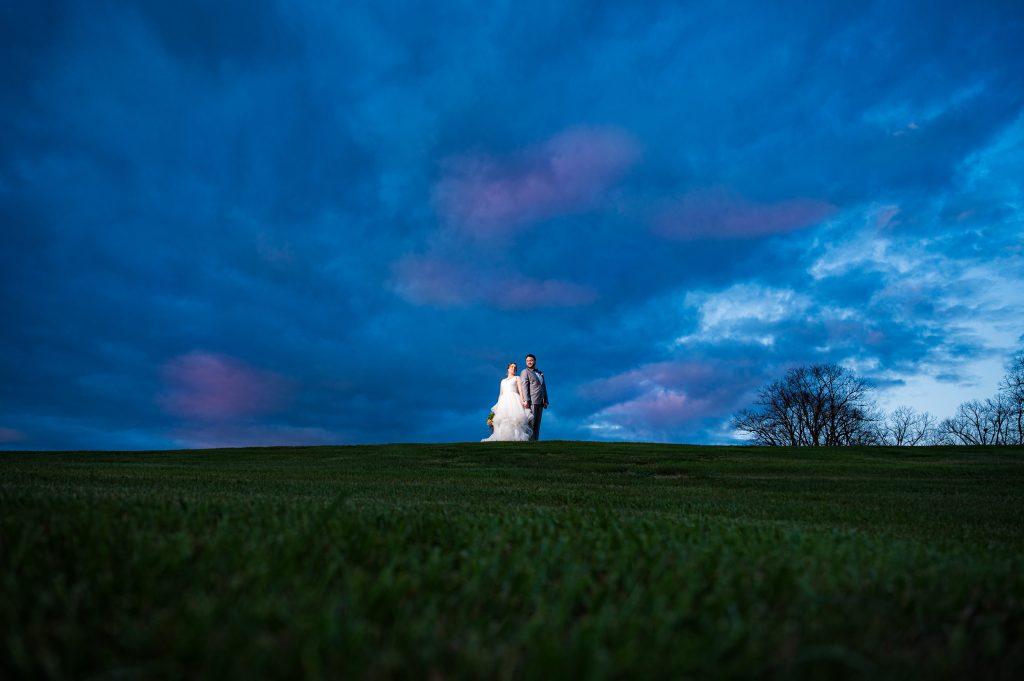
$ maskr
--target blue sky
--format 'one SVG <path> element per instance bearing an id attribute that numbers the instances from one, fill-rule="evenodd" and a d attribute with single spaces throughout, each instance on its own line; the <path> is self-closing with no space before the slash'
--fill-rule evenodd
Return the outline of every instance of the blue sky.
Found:
<path id="1" fill-rule="evenodd" d="M 544 438 L 730 443 L 729 417 L 793 364 L 835 361 L 872 380 L 883 407 L 907 404 L 944 418 L 963 400 L 993 394 L 1009 355 L 1024 345 L 1024 8 L 1017 2 L 494 3 L 144 2 L 5 3 L 0 9 L 0 230 L 0 449 L 146 449 L 231 445 L 462 441 L 480 439 L 506 363 L 534 352 L 551 388 Z"/>

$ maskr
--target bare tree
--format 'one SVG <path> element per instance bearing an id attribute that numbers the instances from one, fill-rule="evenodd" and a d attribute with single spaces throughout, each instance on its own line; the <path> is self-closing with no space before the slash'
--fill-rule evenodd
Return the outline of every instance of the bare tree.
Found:
<path id="1" fill-rule="evenodd" d="M 928 412 L 918 412 L 910 406 L 899 406 L 885 418 L 881 428 L 881 440 L 884 444 L 892 446 L 915 446 L 932 442 L 935 435 L 934 430 L 936 422 L 935 418 Z"/>
<path id="2" fill-rule="evenodd" d="M 732 425 L 735 429 L 748 434 L 755 443 L 770 446 L 838 446 L 874 444 L 878 441 L 876 425 L 881 417 L 877 408 L 870 399 L 868 383 L 847 370 L 833 363 L 790 369 L 782 379 L 766 385 L 759 391 L 754 408 L 741 410 L 733 419 Z"/>
<path id="3" fill-rule="evenodd" d="M 913 446 L 933 444 L 935 442 L 936 434 L 937 418 L 930 413 L 925 411 L 917 414 L 916 418 L 911 429 L 908 434 L 907 446 Z"/>
<path id="4" fill-rule="evenodd" d="M 1015 445 L 1024 444 L 1024 352 L 1019 352 L 1013 357 L 994 397 L 983 400 L 971 400 L 960 405 L 953 416 L 942 421 L 938 429 L 941 441 L 952 444 L 981 445 Z"/>
<path id="5" fill-rule="evenodd" d="M 1002 445 L 1011 443 L 1010 428 L 1012 417 L 1012 411 L 1008 400 L 1003 393 L 999 393 L 993 398 L 985 399 L 985 406 L 992 435 L 992 444 Z"/>
<path id="6" fill-rule="evenodd" d="M 1008 411 L 1007 438 L 1007 444 L 1024 444 L 1024 352 L 1020 352 L 1013 357 L 1007 372 L 1000 384 L 1000 395 L 1004 397 Z"/>
<path id="7" fill-rule="evenodd" d="M 1003 421 L 1002 417 L 994 407 L 992 400 L 970 400 L 959 405 L 953 416 L 943 420 L 939 427 L 944 441 L 953 444 L 976 445 L 1000 444 L 1000 431 Z"/>
<path id="8" fill-rule="evenodd" d="M 942 443 L 973 445 L 1024 445 L 1024 352 L 1019 352 L 1011 358 L 1006 373 L 1000 382 L 997 394 L 992 398 L 968 401 L 960 405 L 952 417 L 943 420 L 937 428 L 938 438 Z"/>

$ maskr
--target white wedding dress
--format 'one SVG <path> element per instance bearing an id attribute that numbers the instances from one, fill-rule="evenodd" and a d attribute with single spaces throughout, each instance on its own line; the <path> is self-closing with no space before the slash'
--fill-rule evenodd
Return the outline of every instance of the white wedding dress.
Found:
<path id="1" fill-rule="evenodd" d="M 532 434 L 532 414 L 523 408 L 517 386 L 518 378 L 510 377 L 501 381 L 498 402 L 490 409 L 494 413 L 493 422 L 493 431 L 490 437 L 486 438 L 481 442 L 502 441 L 528 441 Z"/>

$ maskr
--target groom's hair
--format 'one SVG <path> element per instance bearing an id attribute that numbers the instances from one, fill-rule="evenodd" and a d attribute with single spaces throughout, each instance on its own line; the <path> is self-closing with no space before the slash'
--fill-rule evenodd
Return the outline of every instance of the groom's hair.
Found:
<path id="1" fill-rule="evenodd" d="M 525 357 L 525 359 L 533 358 L 535 361 L 536 359 L 535 355 L 531 354 L 527 354 Z"/>

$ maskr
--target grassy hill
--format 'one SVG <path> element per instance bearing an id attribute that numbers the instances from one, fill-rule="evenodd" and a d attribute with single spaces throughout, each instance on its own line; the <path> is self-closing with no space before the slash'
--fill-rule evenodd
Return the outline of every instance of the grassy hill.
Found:
<path id="1" fill-rule="evenodd" d="M 213 677 L 633 677 L 1022 677 L 1024 661 L 1024 448 L 978 448 L 799 450 L 602 443 L 544 442 L 245 449 L 130 453 L 0 453 L 0 677 Z"/>

